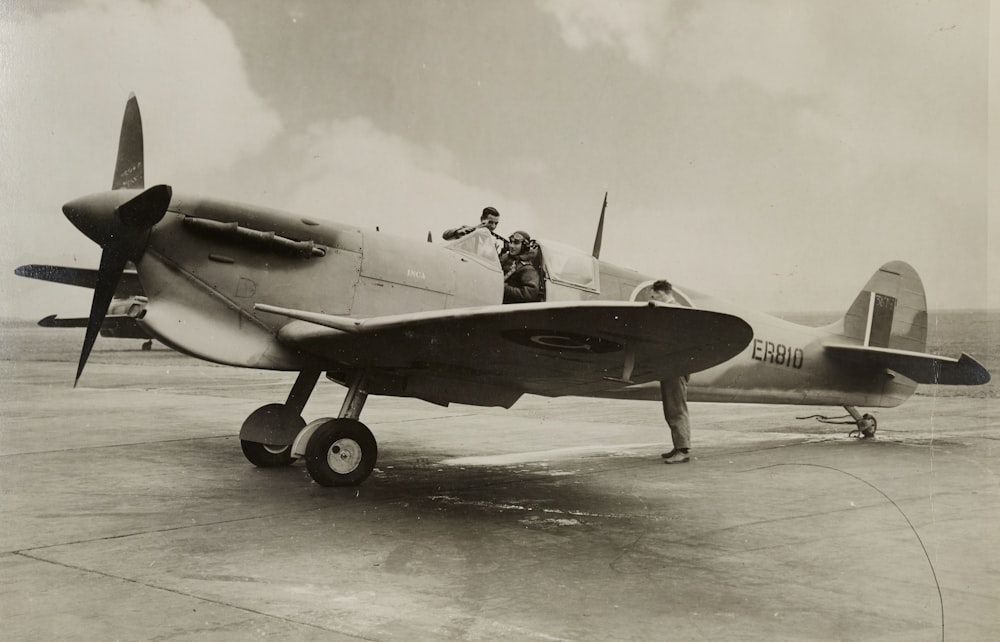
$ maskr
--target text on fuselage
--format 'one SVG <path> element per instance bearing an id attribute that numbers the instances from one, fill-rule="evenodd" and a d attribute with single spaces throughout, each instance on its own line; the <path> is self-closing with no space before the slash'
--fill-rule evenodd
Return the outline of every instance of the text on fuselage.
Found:
<path id="1" fill-rule="evenodd" d="M 794 348 L 788 345 L 773 342 L 761 339 L 754 339 L 751 358 L 755 360 L 777 365 L 798 369 L 802 368 L 804 361 L 804 351 L 800 348 Z"/>

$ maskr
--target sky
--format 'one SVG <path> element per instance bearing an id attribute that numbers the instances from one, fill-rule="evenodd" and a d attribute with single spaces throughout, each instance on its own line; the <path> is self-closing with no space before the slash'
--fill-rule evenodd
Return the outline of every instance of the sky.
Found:
<path id="1" fill-rule="evenodd" d="M 845 311 L 871 274 L 887 260 L 906 260 L 922 275 L 930 309 L 1000 308 L 1000 188 L 989 161 L 1000 157 L 998 90 L 989 84 L 989 62 L 998 63 L 988 0 L 891 0 L 845 3 L 841 0 L 482 0 L 288 0 L 90 0 L 68 1 L 6 0 L 0 14 L 0 317 L 87 316 L 90 291 L 15 277 L 14 267 L 31 262 L 96 268 L 101 250 L 65 221 L 60 206 L 79 195 L 110 189 L 122 112 L 130 91 L 138 96 L 144 124 L 146 184 L 167 183 L 179 192 L 224 198 L 395 233 L 426 243 L 426 233 L 476 221 L 484 205 L 499 208 L 503 235 L 520 229 L 590 251 L 605 191 L 609 200 L 601 258 L 745 305 L 769 311 Z"/>

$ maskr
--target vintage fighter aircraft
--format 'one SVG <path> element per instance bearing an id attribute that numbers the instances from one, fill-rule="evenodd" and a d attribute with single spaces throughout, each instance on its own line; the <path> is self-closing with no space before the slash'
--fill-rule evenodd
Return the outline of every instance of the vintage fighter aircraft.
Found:
<path id="1" fill-rule="evenodd" d="M 122 275 L 100 329 L 101 336 L 112 338 L 143 339 L 142 350 L 147 351 L 152 348 L 152 338 L 139 326 L 136 319 L 143 311 L 147 302 L 134 266 L 127 266 Z M 95 289 L 98 279 L 99 270 L 48 265 L 29 264 L 16 268 L 15 274 L 29 278 Z M 89 318 L 60 318 L 53 314 L 39 320 L 38 325 L 52 328 L 87 327 Z"/>
<path id="2" fill-rule="evenodd" d="M 511 407 L 523 394 L 657 400 L 663 378 L 690 373 L 689 400 L 845 406 L 864 434 L 874 434 L 875 420 L 855 407 L 892 407 L 905 401 L 920 383 L 969 385 L 987 383 L 990 374 L 968 354 L 955 359 L 926 354 L 927 314 L 921 279 L 907 263 L 890 262 L 876 270 L 841 320 L 822 329 L 801 326 L 681 287 L 675 289 L 680 306 L 649 302 L 646 297 L 654 277 L 597 259 L 599 242 L 591 254 L 552 242 L 540 241 L 545 299 L 538 303 L 502 305 L 503 276 L 491 237 L 481 231 L 444 245 L 415 242 L 376 232 L 255 207 L 176 193 L 167 184 L 144 188 L 141 123 L 136 98 L 131 95 L 125 111 L 112 190 L 76 199 L 62 206 L 66 218 L 104 249 L 76 378 L 80 377 L 128 260 L 133 261 L 148 302 L 135 320 L 144 331 L 175 350 L 218 364 L 299 372 L 286 401 L 257 408 L 244 422 L 240 434 L 243 453 L 257 467 L 283 466 L 302 456 L 314 481 L 327 486 L 360 484 L 375 467 L 377 440 L 358 419 L 369 394 L 414 397 L 433 403 Z M 348 390 L 337 417 L 304 422 L 302 411 L 322 372 Z"/>

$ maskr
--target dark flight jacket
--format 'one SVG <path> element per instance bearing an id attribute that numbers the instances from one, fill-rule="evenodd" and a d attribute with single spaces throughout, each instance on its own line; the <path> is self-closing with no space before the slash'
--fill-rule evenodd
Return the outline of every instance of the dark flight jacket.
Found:
<path id="1" fill-rule="evenodd" d="M 541 290 L 540 277 L 536 268 L 530 263 L 517 260 L 514 269 L 505 279 L 503 303 L 515 303 L 536 302 L 541 300 Z"/>

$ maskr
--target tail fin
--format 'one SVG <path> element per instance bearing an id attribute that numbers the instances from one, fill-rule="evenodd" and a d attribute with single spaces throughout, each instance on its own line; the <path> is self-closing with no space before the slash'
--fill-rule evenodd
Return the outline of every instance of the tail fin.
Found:
<path id="1" fill-rule="evenodd" d="M 958 359 L 926 354 L 927 325 L 926 297 L 920 278 L 912 267 L 904 262 L 894 261 L 884 265 L 876 271 L 856 298 L 842 320 L 828 327 L 830 331 L 857 343 L 843 344 L 838 341 L 827 342 L 824 347 L 826 355 L 836 360 L 899 373 L 918 384 L 981 385 L 990 382 L 990 373 L 978 362 L 965 353 Z"/>
<path id="2" fill-rule="evenodd" d="M 928 319 L 925 293 L 921 280 L 914 268 L 902 261 L 894 261 L 885 264 L 875 272 L 857 296 L 842 320 L 834 326 L 843 324 L 838 333 L 858 341 L 862 346 L 919 352 L 924 352 L 926 348 Z"/>

